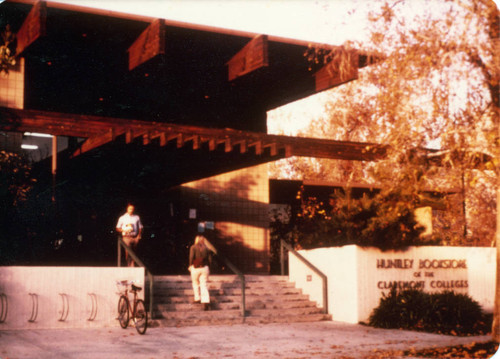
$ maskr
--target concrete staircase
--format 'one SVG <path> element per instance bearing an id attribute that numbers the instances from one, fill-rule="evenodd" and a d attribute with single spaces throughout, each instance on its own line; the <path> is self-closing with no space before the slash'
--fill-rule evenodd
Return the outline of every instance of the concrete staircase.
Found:
<path id="1" fill-rule="evenodd" d="M 241 283 L 238 277 L 234 275 L 211 275 L 209 281 L 209 288 L 211 300 L 211 311 L 204 311 L 201 304 L 193 303 L 193 292 L 189 275 L 181 276 L 154 276 L 154 303 L 152 324 L 158 326 L 191 326 L 248 323 L 274 323 L 305 322 L 327 320 L 331 320 L 331 315 L 323 314 L 320 308 L 298 289 L 284 276 L 269 276 L 245 275 L 246 317 L 242 317 Z"/>

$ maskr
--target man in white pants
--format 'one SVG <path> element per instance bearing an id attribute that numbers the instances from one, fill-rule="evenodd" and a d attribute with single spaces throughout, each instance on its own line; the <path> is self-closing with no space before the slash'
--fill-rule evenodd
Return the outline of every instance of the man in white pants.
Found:
<path id="1" fill-rule="evenodd" d="M 195 239 L 195 243 L 190 247 L 189 260 L 189 270 L 191 273 L 192 284 L 194 293 L 194 303 L 203 303 L 204 310 L 210 310 L 210 300 L 208 288 L 209 267 L 211 260 L 211 250 L 208 246 L 205 236 L 198 235 Z"/>

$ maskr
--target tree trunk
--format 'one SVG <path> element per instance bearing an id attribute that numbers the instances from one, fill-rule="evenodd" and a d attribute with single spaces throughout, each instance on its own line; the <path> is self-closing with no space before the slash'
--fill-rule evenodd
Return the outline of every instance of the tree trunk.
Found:
<path id="1" fill-rule="evenodd" d="M 497 168 L 497 201 L 496 232 L 495 238 L 497 251 L 496 252 L 496 285 L 494 311 L 492 330 L 492 338 L 495 342 L 500 343 L 500 175 Z M 491 25 L 490 32 L 490 37 L 492 42 L 495 61 L 498 61 L 500 49 L 500 40 L 499 35 L 500 29 L 500 25 L 498 8 L 494 4 L 488 8 L 490 9 L 489 20 Z M 494 110 L 494 120 L 497 125 L 497 132 L 498 136 L 497 141 L 497 146 L 500 146 L 500 123 L 499 119 L 500 103 L 500 98 L 499 85 L 500 75 L 497 67 L 491 78 L 490 89 Z M 497 156 L 499 156 L 500 150 L 497 148 Z"/>
<path id="2" fill-rule="evenodd" d="M 496 286 L 494 308 L 494 313 L 492 329 L 492 338 L 495 342 L 500 343 L 500 176 L 498 176 L 497 183 L 497 204 L 496 237 L 495 236 L 496 242 Z"/>

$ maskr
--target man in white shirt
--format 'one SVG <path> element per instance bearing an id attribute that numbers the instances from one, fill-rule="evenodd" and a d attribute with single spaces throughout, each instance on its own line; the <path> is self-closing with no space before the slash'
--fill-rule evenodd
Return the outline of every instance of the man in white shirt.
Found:
<path id="1" fill-rule="evenodd" d="M 122 234 L 123 241 L 135 252 L 142 233 L 143 227 L 139 215 L 134 214 L 135 208 L 133 204 L 128 204 L 126 213 L 119 218 L 116 226 L 116 230 Z M 125 256 L 127 264 L 130 268 L 134 266 L 134 262 L 130 255 L 129 255 L 128 251 L 125 251 Z"/>

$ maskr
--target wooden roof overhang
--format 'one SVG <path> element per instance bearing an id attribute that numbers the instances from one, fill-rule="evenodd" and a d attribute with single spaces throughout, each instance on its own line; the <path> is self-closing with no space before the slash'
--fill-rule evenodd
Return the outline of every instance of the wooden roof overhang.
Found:
<path id="1" fill-rule="evenodd" d="M 321 46 L 303 41 L 119 13 L 46 1 L 8 0 L 0 4 L 0 29 L 8 22 L 17 36 L 16 55 L 25 58 L 25 110 L 0 108 L 0 130 L 40 132 L 86 139 L 72 154 L 74 159 L 98 155 L 109 163 L 124 163 L 131 156 L 153 170 L 151 178 L 166 171 L 176 174 L 166 179 L 170 183 L 178 183 L 291 156 L 303 156 L 359 160 L 373 160 L 383 155 L 385 147 L 369 144 L 266 135 L 266 112 L 273 108 L 356 79 L 360 68 L 370 63 L 369 56 L 352 52 L 348 56 L 351 65 L 340 71 L 338 61 L 312 63 L 304 56 L 310 45 Z M 329 46 L 332 51 L 344 51 L 341 47 Z"/>
<path id="2" fill-rule="evenodd" d="M 207 128 L 189 125 L 182 125 L 74 114 L 67 114 L 34 110 L 21 110 L 9 108 L 0 108 L 0 131 L 43 132 L 58 136 L 76 137 L 86 139 L 71 155 L 74 158 L 100 150 L 106 152 L 118 147 L 123 151 L 129 149 L 138 150 L 143 153 L 142 161 L 158 161 L 157 165 L 166 166 L 169 170 L 179 166 L 195 167 L 202 169 L 193 174 L 178 172 L 179 181 L 212 175 L 293 156 L 302 156 L 322 158 L 367 161 L 377 160 L 385 155 L 385 146 L 373 144 L 264 134 L 256 132 L 228 129 Z"/>

